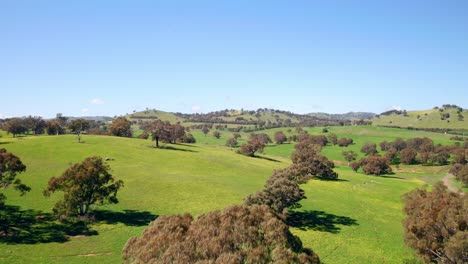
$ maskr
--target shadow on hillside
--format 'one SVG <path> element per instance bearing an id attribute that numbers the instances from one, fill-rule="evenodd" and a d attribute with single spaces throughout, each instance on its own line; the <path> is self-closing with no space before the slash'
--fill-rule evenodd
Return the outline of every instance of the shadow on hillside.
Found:
<path id="1" fill-rule="evenodd" d="M 262 159 L 274 162 L 280 162 L 280 161 L 275 159 L 263 156 L 256 156 L 258 155 L 254 156 L 253 158 Z"/>
<path id="2" fill-rule="evenodd" d="M 57 242 L 62 243 L 68 241 L 71 236 L 85 236 L 98 235 L 97 231 L 92 230 L 87 227 L 85 223 L 81 222 L 71 223 L 63 223 L 56 221 L 56 217 L 50 213 L 46 213 L 29 209 L 27 210 L 22 210 L 17 206 L 5 206 L 0 209 L 0 243 L 11 244 L 32 244 Z"/>
<path id="3" fill-rule="evenodd" d="M 155 220 L 158 216 L 151 213 L 147 211 L 125 210 L 122 212 L 117 212 L 105 210 L 99 210 L 94 212 L 95 217 L 96 221 L 105 223 L 110 224 L 122 223 L 128 226 L 147 226 L 150 222 Z"/>
<path id="4" fill-rule="evenodd" d="M 397 179 L 405 179 L 405 178 L 397 176 L 390 176 L 395 174 L 396 173 L 392 173 L 390 174 L 380 175 L 378 176 L 382 178 Z"/>
<path id="5" fill-rule="evenodd" d="M 312 230 L 337 234 L 342 229 L 336 225 L 343 225 L 347 226 L 358 225 L 357 221 L 349 217 L 336 215 L 327 213 L 323 211 L 303 211 L 291 212 L 287 217 L 286 221 L 289 226 L 298 228 L 302 230 Z"/>
<path id="6" fill-rule="evenodd" d="M 322 181 L 338 182 L 349 182 L 349 180 L 345 179 L 339 179 L 341 178 L 334 179 L 330 179 L 318 177 L 315 177 L 314 179 Z"/>
<path id="7" fill-rule="evenodd" d="M 199 152 L 194 150 L 188 149 L 178 148 L 173 146 L 163 145 L 159 147 L 159 149 L 168 150 L 176 151 L 191 152 Z M 155 148 L 157 148 L 154 145 L 150 147 Z"/>
<path id="8" fill-rule="evenodd" d="M 12 142 L 7 141 L 5 142 L 0 142 L 0 146 L 1 145 L 11 144 Z"/>

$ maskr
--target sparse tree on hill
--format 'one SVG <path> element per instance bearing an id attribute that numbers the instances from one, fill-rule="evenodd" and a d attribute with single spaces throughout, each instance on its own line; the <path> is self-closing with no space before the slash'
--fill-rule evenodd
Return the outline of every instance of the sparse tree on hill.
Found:
<path id="1" fill-rule="evenodd" d="M 240 149 L 239 148 L 239 153 L 250 157 L 254 157 L 256 152 L 262 152 L 265 146 L 265 144 L 263 141 L 256 137 L 252 137 L 246 144 L 242 145 Z"/>
<path id="2" fill-rule="evenodd" d="M 373 155 L 361 160 L 360 163 L 362 166 L 364 173 L 368 175 L 377 175 L 388 174 L 392 172 L 389 161 L 385 158 L 381 156 L 377 155 Z"/>
<path id="3" fill-rule="evenodd" d="M 363 153 L 368 156 L 377 154 L 376 144 L 374 143 L 365 143 L 360 150 Z"/>
<path id="4" fill-rule="evenodd" d="M 204 126 L 202 129 L 202 132 L 204 133 L 205 137 L 209 132 L 210 131 L 208 127 Z"/>
<path id="5" fill-rule="evenodd" d="M 222 134 L 218 131 L 215 131 L 214 130 L 213 135 L 216 139 L 219 139 L 221 135 Z"/>
<path id="6" fill-rule="evenodd" d="M 87 130 L 90 126 L 90 123 L 87 121 L 83 119 L 77 119 L 72 121 L 71 121 L 68 126 L 71 132 L 77 135 L 78 143 L 82 142 L 81 141 L 81 136 L 82 132 Z"/>
<path id="7" fill-rule="evenodd" d="M 236 147 L 238 145 L 238 141 L 234 138 L 231 138 L 226 141 L 226 146 L 231 147 Z"/>
<path id="8" fill-rule="evenodd" d="M 277 144 L 282 144 L 287 141 L 287 137 L 285 135 L 282 131 L 277 131 L 274 136 L 276 143 Z"/>
<path id="9" fill-rule="evenodd" d="M 64 134 L 65 132 L 63 128 L 58 121 L 54 119 L 55 120 L 50 120 L 46 122 L 46 126 L 47 134 L 50 135 L 57 135 Z"/>
<path id="10" fill-rule="evenodd" d="M 346 147 L 352 144 L 353 143 L 353 139 L 349 138 L 340 138 L 337 143 L 340 147 Z"/>
<path id="11" fill-rule="evenodd" d="M 239 133 L 233 133 L 233 138 L 237 140 L 237 139 L 241 138 L 241 134 Z"/>
<path id="12" fill-rule="evenodd" d="M 132 135 L 131 122 L 124 117 L 118 117 L 111 122 L 113 123 L 109 126 L 109 130 L 110 132 L 113 136 L 124 137 L 131 137 Z"/>
<path id="13" fill-rule="evenodd" d="M 21 162 L 20 158 L 11 153 L 6 151 L 6 149 L 2 148 L 0 150 L 0 189 L 4 189 L 13 184 L 15 190 L 19 191 L 22 195 L 31 190 L 31 188 L 22 183 L 16 176 L 26 170 L 26 166 Z M 0 208 L 2 207 L 6 198 L 4 194 L 0 193 Z"/>
<path id="14" fill-rule="evenodd" d="M 348 166 L 352 161 L 356 160 L 357 156 L 357 152 L 356 154 L 355 152 L 351 150 L 352 151 L 343 151 L 342 154 L 345 159 L 348 162 Z"/>
<path id="15" fill-rule="evenodd" d="M 328 140 L 334 145 L 336 145 L 338 142 L 338 138 L 336 134 L 334 133 L 330 133 L 328 136 Z"/>
<path id="16" fill-rule="evenodd" d="M 54 208 L 54 212 L 60 216 L 75 216 L 73 215 L 83 216 L 89 213 L 90 206 L 94 204 L 113 203 L 118 203 L 117 194 L 118 190 L 124 185 L 121 180 L 115 181 L 114 177 L 109 173 L 110 167 L 104 163 L 102 158 L 94 156 L 87 158 L 81 163 L 77 163 L 69 168 L 59 177 L 53 177 L 49 180 L 48 185 L 44 192 L 44 196 L 48 196 L 57 191 L 64 191 L 64 197 L 62 201 L 57 202 Z"/>

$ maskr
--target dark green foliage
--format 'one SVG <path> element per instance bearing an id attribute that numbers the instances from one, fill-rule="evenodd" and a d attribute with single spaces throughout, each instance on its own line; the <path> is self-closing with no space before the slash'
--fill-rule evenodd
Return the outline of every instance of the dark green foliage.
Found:
<path id="1" fill-rule="evenodd" d="M 14 186 L 14 189 L 20 191 L 22 196 L 26 192 L 30 191 L 31 188 L 21 183 L 20 179 L 16 178 L 17 174 L 24 172 L 26 169 L 26 167 L 19 158 L 11 153 L 6 151 L 6 149 L 2 148 L 0 150 L 0 189 L 4 189 L 12 185 Z M 0 207 L 2 207 L 6 198 L 1 192 L 0 195 Z"/>
<path id="2" fill-rule="evenodd" d="M 145 140 L 149 138 L 149 136 L 148 132 L 144 131 L 143 133 L 138 136 L 138 138 L 142 139 L 146 139 Z"/>
<path id="3" fill-rule="evenodd" d="M 27 124 L 25 120 L 20 118 L 12 118 L 8 120 L 3 124 L 4 129 L 8 132 L 7 133 L 13 134 L 13 137 L 16 137 L 16 135 L 21 134 L 25 134 L 28 130 Z"/>
<path id="4" fill-rule="evenodd" d="M 407 216 L 404 222 L 405 238 L 407 245 L 417 250 L 417 253 L 427 261 L 443 263 L 466 263 L 468 260 L 467 243 L 468 219 L 468 196 L 448 191 L 446 186 L 441 183 L 437 183 L 431 192 L 423 189 L 417 189 L 405 195 L 404 199 L 406 203 L 404 210 Z"/>
<path id="5" fill-rule="evenodd" d="M 204 214 L 195 219 L 190 214 L 171 216 L 163 216 L 154 221 L 145 230 L 140 238 L 133 237 L 128 241 L 123 250 L 123 257 L 124 263 L 320 263 L 319 258 L 311 249 L 303 248 L 301 241 L 288 230 L 288 226 L 265 206 L 234 206 L 229 208 Z"/>
<path id="6" fill-rule="evenodd" d="M 71 121 L 68 125 L 68 127 L 72 133 L 76 134 L 77 136 L 78 142 L 81 142 L 81 134 L 82 132 L 87 130 L 90 126 L 90 123 L 87 121 L 83 119 L 78 119 Z"/>
<path id="7" fill-rule="evenodd" d="M 91 205 L 95 204 L 112 203 L 118 203 L 117 197 L 117 192 L 124 185 L 121 180 L 115 181 L 112 175 L 108 172 L 110 168 L 107 164 L 105 164 L 102 158 L 94 156 L 87 158 L 81 163 L 75 164 L 69 168 L 59 177 L 53 177 L 49 180 L 47 188 L 44 191 L 44 195 L 48 196 L 57 191 L 64 191 L 64 198 L 55 205 L 54 212 L 61 217 L 73 216 L 77 215 L 82 216 L 88 214 Z"/>

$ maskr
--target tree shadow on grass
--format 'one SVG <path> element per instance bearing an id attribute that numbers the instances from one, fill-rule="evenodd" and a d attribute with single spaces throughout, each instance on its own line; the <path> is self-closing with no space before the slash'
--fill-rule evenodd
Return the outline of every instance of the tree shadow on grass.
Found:
<path id="1" fill-rule="evenodd" d="M 397 179 L 405 179 L 405 178 L 397 176 L 390 176 L 395 174 L 394 173 L 390 174 L 380 175 L 378 176 L 382 178 Z"/>
<path id="2" fill-rule="evenodd" d="M 186 152 L 199 152 L 194 150 L 189 149 L 177 148 L 173 146 L 163 145 L 158 148 L 153 145 L 153 146 L 150 147 L 153 148 L 165 150 L 181 151 Z"/>
<path id="3" fill-rule="evenodd" d="M 333 233 L 334 234 L 338 233 L 342 229 L 337 225 L 343 225 L 347 226 L 358 225 L 357 221 L 349 217 L 336 215 L 327 213 L 323 211 L 310 210 L 308 211 L 294 211 L 289 213 L 287 217 L 286 222 L 289 226 L 298 228 L 302 230 L 313 230 L 317 231 Z"/>
<path id="4" fill-rule="evenodd" d="M 275 159 L 263 156 L 258 156 L 256 155 L 252 158 L 262 159 L 274 162 L 280 162 L 280 161 Z"/>
<path id="5" fill-rule="evenodd" d="M 19 206 L 4 206 L 0 210 L 0 243 L 11 244 L 31 244 L 56 242 L 61 243 L 68 241 L 71 236 L 85 236 L 98 235 L 97 231 L 89 229 L 89 227 L 83 222 L 64 223 L 58 222 L 53 214 L 29 209 L 25 210 L 21 210 Z"/>
<path id="6" fill-rule="evenodd" d="M 314 179 L 322 181 L 338 182 L 349 182 L 349 180 L 345 179 L 341 179 L 339 178 L 335 179 L 331 179 L 319 177 L 315 177 Z"/>
<path id="7" fill-rule="evenodd" d="M 94 212 L 95 217 L 96 221 L 105 223 L 110 224 L 122 223 L 128 226 L 147 226 L 150 222 L 155 220 L 158 216 L 151 213 L 147 211 L 125 210 L 122 212 L 118 212 L 106 210 L 99 210 Z"/>

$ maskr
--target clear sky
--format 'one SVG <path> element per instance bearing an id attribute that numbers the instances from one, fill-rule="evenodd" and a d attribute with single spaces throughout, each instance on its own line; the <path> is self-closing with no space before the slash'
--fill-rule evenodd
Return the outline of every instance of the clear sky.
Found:
<path id="1" fill-rule="evenodd" d="M 243 0 L 227 1 L 172 1 L 129 1 L 91 1 L 0 0 L 0 116 L 39 115 L 52 118 L 58 112 L 68 115 L 120 115 L 148 107 L 167 111 L 190 112 L 206 112 L 230 108 L 240 109 L 275 108 L 299 113 L 320 112 L 341 113 L 351 111 L 369 111 L 379 113 L 394 107 L 408 110 L 429 108 L 446 103 L 455 104 L 467 108 L 468 96 L 468 0 L 413 1 L 275 1 Z"/>

